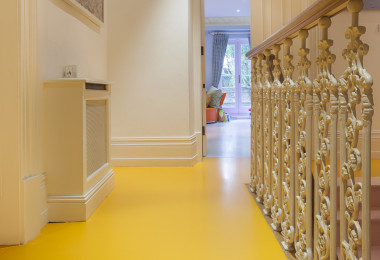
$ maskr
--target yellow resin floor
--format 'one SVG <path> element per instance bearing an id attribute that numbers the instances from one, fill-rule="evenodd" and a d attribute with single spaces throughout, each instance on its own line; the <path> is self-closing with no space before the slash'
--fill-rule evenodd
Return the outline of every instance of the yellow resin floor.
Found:
<path id="1" fill-rule="evenodd" d="M 117 259 L 136 260 L 145 259 L 154 260 L 158 259 L 175 260 L 197 259 L 218 260 L 273 259 L 278 260 L 286 258 L 260 211 L 244 184 L 249 180 L 250 158 L 205 158 L 203 162 L 191 168 L 115 168 L 116 183 L 113 191 L 86 223 L 71 223 L 49 224 L 43 229 L 39 237 L 25 245 L 0 248 L 0 260 L 15 259 L 52 259 L 105 259 L 112 260 Z"/>

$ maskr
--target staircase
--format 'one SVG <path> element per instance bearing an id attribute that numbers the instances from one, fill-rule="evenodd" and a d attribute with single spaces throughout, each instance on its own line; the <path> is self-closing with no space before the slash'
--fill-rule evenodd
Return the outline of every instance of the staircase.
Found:
<path id="1" fill-rule="evenodd" d="M 247 55 L 252 61 L 251 120 L 251 191 L 255 193 L 257 201 L 262 204 L 264 214 L 270 217 L 272 226 L 281 232 L 280 242 L 284 249 L 294 254 L 297 259 L 324 259 L 335 260 L 340 251 L 339 224 L 344 219 L 339 219 L 339 200 L 361 201 L 362 206 L 352 202 L 352 206 L 359 215 L 354 221 L 354 225 L 340 231 L 348 237 L 358 234 L 359 238 L 354 245 L 350 243 L 344 250 L 347 255 L 344 259 L 380 259 L 380 178 L 373 177 L 371 164 L 372 118 L 374 114 L 373 79 L 369 72 L 372 68 L 365 68 L 364 61 L 369 48 L 360 38 L 366 31 L 360 19 L 363 6 L 362 0 L 317 0 L 286 25 L 253 48 Z M 334 40 L 328 36 L 334 33 L 333 23 L 347 33 L 336 35 L 335 39 L 345 38 L 346 42 L 336 50 L 332 49 Z M 348 9 L 346 20 L 340 23 L 330 18 Z M 347 188 L 341 195 L 339 191 L 340 174 L 344 175 Z M 361 184 L 351 187 L 351 178 L 362 176 Z M 317 34 L 318 42 L 311 35 L 310 29 L 315 25 L 319 26 Z M 334 74 L 335 67 L 344 66 L 343 74 Z M 343 63 L 335 58 L 338 52 L 343 53 Z"/>

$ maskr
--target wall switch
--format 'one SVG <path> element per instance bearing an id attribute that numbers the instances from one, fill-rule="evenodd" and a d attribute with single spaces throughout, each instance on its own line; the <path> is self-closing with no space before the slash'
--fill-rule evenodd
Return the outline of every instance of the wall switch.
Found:
<path id="1" fill-rule="evenodd" d="M 77 76 L 77 66 L 75 65 L 68 65 L 70 66 L 65 66 L 64 68 L 64 72 L 63 74 L 64 78 L 76 78 Z"/>

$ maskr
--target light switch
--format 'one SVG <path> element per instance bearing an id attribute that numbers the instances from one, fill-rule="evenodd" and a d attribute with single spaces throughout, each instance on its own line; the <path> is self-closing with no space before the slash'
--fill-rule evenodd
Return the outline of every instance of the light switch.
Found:
<path id="1" fill-rule="evenodd" d="M 77 76 L 77 66 L 75 65 L 68 65 L 70 66 L 65 66 L 64 68 L 64 72 L 63 74 L 64 78 L 76 78 Z"/>

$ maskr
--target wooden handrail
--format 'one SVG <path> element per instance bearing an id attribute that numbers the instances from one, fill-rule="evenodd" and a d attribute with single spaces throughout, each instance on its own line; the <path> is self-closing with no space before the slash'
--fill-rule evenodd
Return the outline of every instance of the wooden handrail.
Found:
<path id="1" fill-rule="evenodd" d="M 250 51 L 245 55 L 250 59 L 260 53 L 276 44 L 283 42 L 287 38 L 295 38 L 299 30 L 304 29 L 308 29 L 312 28 L 318 24 L 318 19 L 323 16 L 327 16 L 331 17 L 341 12 L 346 8 L 346 4 L 349 0 L 318 0 L 290 22 L 268 38 L 259 44 Z"/>

